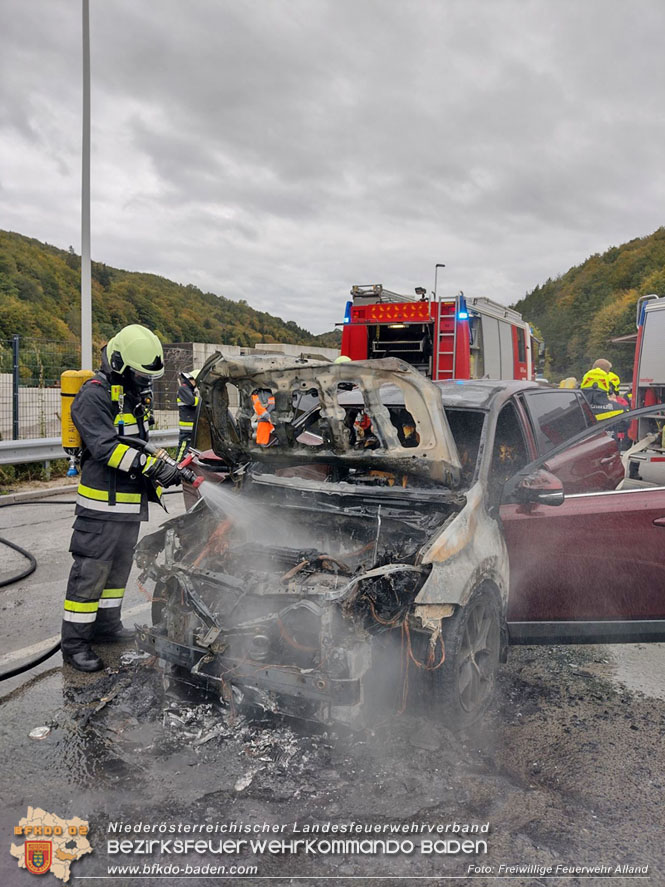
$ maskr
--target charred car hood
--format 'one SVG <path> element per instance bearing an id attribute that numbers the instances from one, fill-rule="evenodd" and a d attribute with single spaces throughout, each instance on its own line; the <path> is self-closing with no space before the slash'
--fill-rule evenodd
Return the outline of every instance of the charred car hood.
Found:
<path id="1" fill-rule="evenodd" d="M 232 466 L 256 462 L 268 462 L 277 467 L 317 463 L 334 463 L 343 458 L 345 465 L 415 476 L 451 487 L 457 486 L 460 478 L 460 462 L 437 387 L 407 364 L 397 359 L 349 362 L 339 364 L 287 357 L 255 357 L 227 358 L 218 353 L 207 362 L 199 375 L 204 421 L 208 422 L 212 447 L 217 455 Z M 270 420 L 273 427 L 269 447 L 256 443 L 256 416 L 253 397 L 258 391 L 272 398 Z M 350 391 L 357 397 L 356 415 L 362 411 L 365 426 L 371 430 L 371 448 L 362 445 L 355 435 L 347 401 Z M 293 424 L 299 413 L 298 407 L 304 398 L 315 404 L 317 416 L 316 434 L 303 433 Z M 399 421 L 386 405 L 398 389 Z M 409 440 L 405 439 L 406 422 L 409 427 Z"/>

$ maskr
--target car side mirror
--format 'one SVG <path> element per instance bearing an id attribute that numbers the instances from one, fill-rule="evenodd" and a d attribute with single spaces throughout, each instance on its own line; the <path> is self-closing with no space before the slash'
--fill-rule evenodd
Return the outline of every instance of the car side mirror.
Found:
<path id="1" fill-rule="evenodd" d="M 559 478 L 550 472 L 541 468 L 523 478 L 516 486 L 515 497 L 519 503 L 538 504 L 556 506 L 563 504 L 565 496 L 562 483 Z"/>

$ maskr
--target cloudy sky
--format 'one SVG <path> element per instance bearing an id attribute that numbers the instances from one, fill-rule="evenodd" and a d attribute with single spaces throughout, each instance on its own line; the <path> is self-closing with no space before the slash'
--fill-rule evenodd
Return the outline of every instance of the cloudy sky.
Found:
<path id="1" fill-rule="evenodd" d="M 441 294 L 487 295 L 507 304 L 589 256 L 665 225 L 665 2 L 656 0 L 325 0 L 91 0 L 92 108 L 92 258 L 117 267 L 150 271 L 249 303 L 322 332 L 340 320 L 350 284 L 378 282 L 402 292 L 433 284 L 435 262 L 447 264 L 439 283 Z M 81 0 L 3 0 L 0 12 L 0 227 L 80 251 Z"/>

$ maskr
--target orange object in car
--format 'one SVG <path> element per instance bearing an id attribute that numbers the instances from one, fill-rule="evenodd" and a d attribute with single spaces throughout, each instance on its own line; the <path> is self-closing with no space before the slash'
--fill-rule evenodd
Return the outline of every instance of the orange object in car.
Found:
<path id="1" fill-rule="evenodd" d="M 267 400 L 267 404 L 264 404 L 258 394 L 252 394 L 252 400 L 254 411 L 259 420 L 256 429 L 256 444 L 263 446 L 269 445 L 270 435 L 274 428 L 273 424 L 270 422 L 269 415 L 270 411 L 274 408 L 275 399 L 272 394 Z"/>

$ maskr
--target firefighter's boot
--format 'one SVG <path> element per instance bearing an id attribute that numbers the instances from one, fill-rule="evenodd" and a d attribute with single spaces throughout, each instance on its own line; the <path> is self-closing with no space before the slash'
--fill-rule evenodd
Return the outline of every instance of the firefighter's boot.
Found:
<path id="1" fill-rule="evenodd" d="M 100 657 L 89 647 L 87 647 L 70 654 L 63 653 L 63 661 L 78 670 L 84 672 L 95 672 L 104 669 L 104 664 Z"/>

